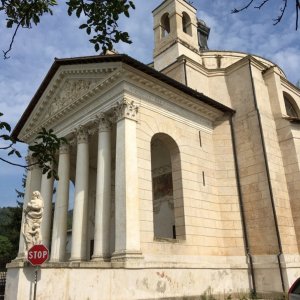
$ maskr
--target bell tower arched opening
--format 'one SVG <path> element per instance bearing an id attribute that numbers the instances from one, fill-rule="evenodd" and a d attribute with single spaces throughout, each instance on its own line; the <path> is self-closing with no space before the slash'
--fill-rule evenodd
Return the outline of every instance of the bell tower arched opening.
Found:
<path id="1" fill-rule="evenodd" d="M 182 17 L 182 26 L 183 32 L 191 36 L 192 36 L 192 31 L 191 18 L 189 16 L 186 12 L 183 12 Z"/>
<path id="2" fill-rule="evenodd" d="M 161 17 L 161 36 L 162 38 L 168 36 L 170 32 L 170 22 L 169 15 L 170 14 L 166 13 Z"/>

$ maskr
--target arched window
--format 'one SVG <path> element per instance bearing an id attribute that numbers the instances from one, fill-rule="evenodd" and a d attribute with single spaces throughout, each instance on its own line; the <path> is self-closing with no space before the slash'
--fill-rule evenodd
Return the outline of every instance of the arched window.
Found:
<path id="1" fill-rule="evenodd" d="M 283 93 L 284 97 L 284 101 L 287 115 L 291 117 L 298 118 L 299 118 L 298 109 L 297 105 L 293 98 L 289 95 L 287 93 Z"/>
<path id="2" fill-rule="evenodd" d="M 189 16 L 186 12 L 183 12 L 182 17 L 182 24 L 183 32 L 184 32 L 190 35 L 191 37 L 192 35 L 191 20 Z"/>
<path id="3" fill-rule="evenodd" d="M 162 37 L 167 37 L 170 32 L 170 24 L 169 15 L 170 14 L 167 13 L 163 14 L 163 15 L 161 19 L 161 26 L 162 34 L 161 32 Z"/>
<path id="4" fill-rule="evenodd" d="M 169 238 L 173 239 L 184 238 L 185 233 L 184 224 L 184 215 L 182 193 L 181 175 L 179 150 L 177 145 L 171 137 L 165 134 L 160 133 L 154 135 L 151 141 L 151 160 L 152 180 L 153 204 L 154 238 Z"/>

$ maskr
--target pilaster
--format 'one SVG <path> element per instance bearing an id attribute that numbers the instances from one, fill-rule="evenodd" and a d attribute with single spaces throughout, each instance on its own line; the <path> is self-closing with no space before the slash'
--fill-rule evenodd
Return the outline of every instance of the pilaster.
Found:
<path id="1" fill-rule="evenodd" d="M 118 103 L 114 110 L 117 121 L 116 130 L 116 158 L 115 199 L 115 249 L 112 260 L 119 261 L 123 261 L 132 258 L 141 258 L 140 243 L 139 209 L 138 192 L 137 152 L 136 135 L 136 120 L 138 109 L 137 105 L 125 99 Z"/>

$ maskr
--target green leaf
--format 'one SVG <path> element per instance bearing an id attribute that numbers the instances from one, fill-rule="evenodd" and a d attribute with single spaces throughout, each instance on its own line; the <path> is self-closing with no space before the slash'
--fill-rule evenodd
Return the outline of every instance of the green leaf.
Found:
<path id="1" fill-rule="evenodd" d="M 5 128 L 9 133 L 11 131 L 11 127 L 8 123 L 4 122 L 0 122 L 0 129 L 1 129 Z"/>
<path id="2" fill-rule="evenodd" d="M 35 24 L 36 26 L 40 21 L 40 20 L 38 16 L 39 15 L 33 15 L 33 21 Z"/>
<path id="3" fill-rule="evenodd" d="M 79 19 L 80 16 L 82 11 L 82 7 L 79 7 L 76 11 L 76 15 Z"/>
<path id="4" fill-rule="evenodd" d="M 15 154 L 20 158 L 21 158 L 21 155 L 19 151 L 15 150 Z"/>
<path id="5" fill-rule="evenodd" d="M 8 28 L 12 28 L 14 21 L 10 19 L 10 20 L 7 21 L 6 27 Z"/>
<path id="6" fill-rule="evenodd" d="M 10 138 L 10 137 L 11 136 L 7 135 L 3 134 L 5 135 L 0 135 L 0 139 L 1 138 L 6 141 L 11 139 Z"/>

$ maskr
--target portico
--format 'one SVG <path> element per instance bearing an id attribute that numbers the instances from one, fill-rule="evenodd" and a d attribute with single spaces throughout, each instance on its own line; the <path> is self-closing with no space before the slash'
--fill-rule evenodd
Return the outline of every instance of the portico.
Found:
<path id="1" fill-rule="evenodd" d="M 42 230 L 43 242 L 47 247 L 51 246 L 50 262 L 83 261 L 106 261 L 112 258 L 118 261 L 132 257 L 136 258 L 141 257 L 139 230 L 138 184 L 137 161 L 136 136 L 136 127 L 138 107 L 134 102 L 124 98 L 118 102 L 108 111 L 97 114 L 93 120 L 87 124 L 80 125 L 67 137 L 68 143 L 61 145 L 58 155 L 58 174 L 57 191 L 52 228 L 50 226 L 51 222 L 53 194 L 53 178 L 47 179 L 47 175 L 42 175 L 41 170 L 37 167 L 30 169 L 27 178 L 26 186 L 31 187 L 26 190 L 25 199 L 29 198 L 32 190 L 40 190 L 45 204 L 45 217 L 42 223 Z M 67 227 L 67 218 L 69 201 L 69 186 L 71 178 L 70 164 L 75 165 L 75 192 L 72 235 L 72 242 L 71 257 L 67 260 L 66 249 Z M 90 241 L 88 237 L 88 213 L 90 201 L 95 201 L 94 221 L 94 249 L 89 249 Z M 89 192 L 89 181 L 90 165 L 96 166 L 97 177 L 95 184 L 96 193 L 95 198 Z M 112 202 L 114 202 L 116 218 L 114 216 L 116 232 L 114 244 L 116 245 L 114 251 L 111 247 L 112 222 L 111 213 Z M 116 169 L 112 171 L 112 149 L 115 145 L 114 156 Z M 112 201 L 112 181 L 115 182 L 113 194 L 116 195 L 116 201 Z M 115 129 L 115 140 L 112 145 L 112 124 Z M 20 240 L 20 253 L 23 253 L 22 234 Z M 71 152 L 76 153 L 76 160 L 72 162 Z M 90 145 L 97 145 L 97 149 L 89 149 Z M 112 180 L 112 174 L 123 174 L 118 176 Z M 94 157 L 89 158 L 90 153 L 98 153 Z M 88 254 L 88 250 L 93 254 L 91 258 Z M 50 235 L 52 231 L 52 239 L 50 244 Z M 91 140 L 99 140 L 92 144 Z"/>

